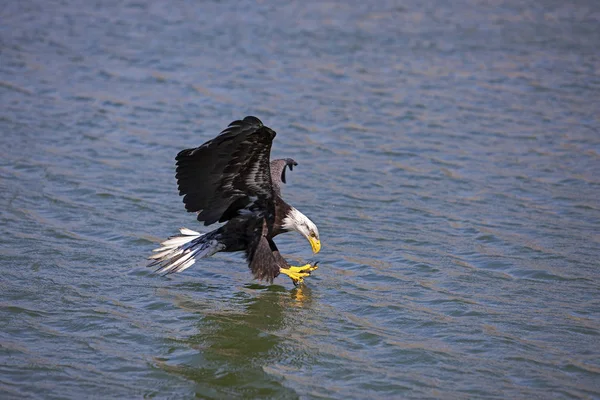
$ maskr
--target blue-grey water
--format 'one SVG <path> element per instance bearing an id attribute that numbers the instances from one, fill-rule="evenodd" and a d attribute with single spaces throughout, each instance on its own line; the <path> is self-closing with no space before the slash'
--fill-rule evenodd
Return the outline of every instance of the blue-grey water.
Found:
<path id="1" fill-rule="evenodd" d="M 600 4 L 596 1 L 333 1 L 279 2 L 263 1 L 6 1 L 0 5 L 0 398 L 281 398 L 326 399 L 600 398 Z M 321 268 L 298 290 L 283 276 L 270 286 L 253 281 L 241 254 L 221 254 L 197 263 L 184 273 L 163 279 L 145 268 L 145 259 L 157 244 L 183 226 L 205 231 L 183 207 L 174 178 L 174 157 L 180 149 L 197 146 L 216 135 L 231 121 L 253 114 L 278 132 L 272 156 L 295 158 L 300 164 L 288 177 L 283 196 L 319 225 L 323 247 L 314 257 L 306 240 L 292 233 L 277 237 L 280 250 L 293 262 L 319 260 Z"/>

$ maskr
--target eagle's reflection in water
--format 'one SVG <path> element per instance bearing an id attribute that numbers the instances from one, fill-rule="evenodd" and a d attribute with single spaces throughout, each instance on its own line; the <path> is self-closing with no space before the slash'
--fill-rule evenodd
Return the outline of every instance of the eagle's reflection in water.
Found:
<path id="1" fill-rule="evenodd" d="M 302 324 L 303 316 L 312 305 L 312 290 L 303 285 L 291 290 L 276 285 L 266 286 L 252 283 L 232 294 L 226 302 L 221 299 L 207 300 L 208 296 L 202 298 L 202 303 L 192 302 L 189 297 L 176 299 L 177 304 L 188 311 L 193 310 L 198 316 L 195 333 L 175 340 L 170 356 L 155 360 L 158 368 L 196 383 L 196 395 L 202 398 L 234 396 L 243 387 L 244 395 L 252 398 L 261 397 L 296 398 L 297 394 L 291 389 L 283 385 L 285 371 L 301 367 L 308 354 L 290 335 Z M 281 371 L 275 374 L 265 372 L 265 366 L 270 371 L 281 366 Z"/>

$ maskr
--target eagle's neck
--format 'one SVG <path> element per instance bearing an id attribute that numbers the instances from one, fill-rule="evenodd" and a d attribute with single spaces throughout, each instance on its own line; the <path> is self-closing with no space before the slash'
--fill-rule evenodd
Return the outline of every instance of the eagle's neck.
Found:
<path id="1" fill-rule="evenodd" d="M 282 226 L 283 230 L 288 231 L 296 231 L 304 235 L 305 234 L 304 230 L 310 220 L 305 215 L 295 208 L 290 206 L 290 207 L 282 221 Z"/>

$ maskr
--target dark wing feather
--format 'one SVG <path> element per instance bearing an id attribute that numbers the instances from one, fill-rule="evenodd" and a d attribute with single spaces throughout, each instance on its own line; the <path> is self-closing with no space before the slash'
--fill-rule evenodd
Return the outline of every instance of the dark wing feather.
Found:
<path id="1" fill-rule="evenodd" d="M 294 166 L 299 165 L 296 161 L 290 158 L 285 159 L 279 159 L 271 161 L 270 166 L 273 189 L 277 195 L 281 196 L 281 184 L 286 182 L 285 172 L 287 166 L 291 172 Z"/>
<path id="2" fill-rule="evenodd" d="M 234 121 L 220 135 L 197 148 L 184 150 L 176 156 L 177 163 L 176 176 L 180 195 L 183 195 L 186 209 L 191 212 L 198 212 L 198 219 L 208 225 L 218 221 L 223 222 L 235 216 L 238 210 L 253 202 L 253 198 L 270 199 L 273 195 L 269 161 L 272 142 L 276 133 L 266 126 L 256 117 L 249 116 L 241 120 Z"/>

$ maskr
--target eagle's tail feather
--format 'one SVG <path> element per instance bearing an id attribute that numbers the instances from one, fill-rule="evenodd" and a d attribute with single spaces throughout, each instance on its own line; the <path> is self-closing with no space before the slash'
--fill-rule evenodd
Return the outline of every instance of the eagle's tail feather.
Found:
<path id="1" fill-rule="evenodd" d="M 161 247 L 153 250 L 156 253 L 149 257 L 153 261 L 147 266 L 151 267 L 158 266 L 156 272 L 165 275 L 182 271 L 193 265 L 197 259 L 208 257 L 219 251 L 223 250 L 225 246 L 217 240 L 217 235 L 216 231 L 211 232 L 206 234 L 202 234 L 186 228 L 180 228 L 180 235 L 173 236 L 161 243 Z"/>

